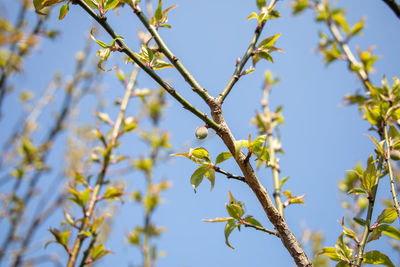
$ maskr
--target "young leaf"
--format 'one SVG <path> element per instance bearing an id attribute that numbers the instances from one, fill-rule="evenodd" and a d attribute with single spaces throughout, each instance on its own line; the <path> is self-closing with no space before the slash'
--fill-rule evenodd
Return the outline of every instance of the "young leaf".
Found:
<path id="1" fill-rule="evenodd" d="M 199 186 L 202 181 L 205 174 L 208 170 L 208 166 L 204 165 L 200 165 L 192 175 L 190 181 L 190 182 L 193 187 L 196 193 L 196 188 Z"/>
<path id="2" fill-rule="evenodd" d="M 214 187 L 215 183 L 215 170 L 213 168 L 209 168 L 209 166 L 206 172 L 205 171 L 205 176 L 211 183 L 211 187 L 210 191 L 212 191 Z"/>
<path id="3" fill-rule="evenodd" d="M 354 217 L 353 220 L 358 224 L 362 226 L 365 226 L 366 225 L 366 221 L 364 219 L 356 217 Z"/>
<path id="4" fill-rule="evenodd" d="M 236 140 L 234 144 L 235 150 L 235 158 L 238 158 L 240 154 L 241 150 L 242 147 L 245 146 L 247 147 L 248 145 L 248 140 L 237 140 L 237 142 Z"/>
<path id="5" fill-rule="evenodd" d="M 280 179 L 279 184 L 279 189 L 282 189 L 283 186 L 290 177 L 289 176 L 285 176 L 287 177 L 282 177 L 284 178 Z"/>
<path id="6" fill-rule="evenodd" d="M 244 220 L 248 223 L 252 225 L 262 227 L 261 223 L 259 222 L 251 216 L 246 216 Z"/>
<path id="7" fill-rule="evenodd" d="M 69 10 L 69 3 L 67 3 L 65 4 L 60 7 L 59 16 L 59 20 L 61 20 L 65 17 Z"/>
<path id="8" fill-rule="evenodd" d="M 260 11 L 265 5 L 266 7 L 266 0 L 257 0 L 257 6 Z"/>
<path id="9" fill-rule="evenodd" d="M 192 153 L 192 157 L 193 156 L 197 158 L 205 160 L 205 161 L 210 163 L 211 161 L 209 156 L 209 152 L 204 148 L 202 147 L 197 148 L 193 149 Z"/>
<path id="10" fill-rule="evenodd" d="M 228 159 L 232 157 L 232 154 L 229 152 L 223 152 L 219 154 L 216 159 L 215 164 L 215 165 L 219 164 Z"/>
<path id="11" fill-rule="evenodd" d="M 225 235 L 225 241 L 226 245 L 233 249 L 235 248 L 230 244 L 228 239 L 230 234 L 231 234 L 231 232 L 235 229 L 236 225 L 236 223 L 234 219 L 232 219 L 228 221 L 225 227 L 224 233 Z"/>
<path id="12" fill-rule="evenodd" d="M 97 9 L 99 6 L 99 2 L 98 4 L 97 0 L 84 0 L 84 2 L 92 8 Z"/>
<path id="13" fill-rule="evenodd" d="M 382 223 L 389 223 L 389 224 L 393 223 L 396 219 L 397 217 L 397 213 L 395 208 L 386 208 L 386 209 L 382 211 L 382 212 L 379 216 L 377 221 L 379 224 Z"/>
<path id="14" fill-rule="evenodd" d="M 353 250 L 348 248 L 348 247 L 344 242 L 343 238 L 343 234 L 341 234 L 335 245 L 335 250 L 337 255 L 340 259 L 341 261 L 350 262 L 353 257 Z"/>
<path id="15" fill-rule="evenodd" d="M 108 45 L 101 41 L 96 39 L 94 36 L 93 32 L 94 30 L 94 28 L 92 28 L 90 32 L 90 34 L 91 38 L 103 48 L 108 48 Z"/>
<path id="16" fill-rule="evenodd" d="M 118 5 L 119 1 L 120 0 L 106 0 L 106 2 L 104 8 L 105 11 L 111 9 L 112 9 Z"/>
<path id="17" fill-rule="evenodd" d="M 364 254 L 363 255 L 363 263 L 377 265 L 383 265 L 389 267 L 395 267 L 395 266 L 389 258 L 388 256 L 379 251 L 371 251 Z"/>
<path id="18" fill-rule="evenodd" d="M 254 12 L 253 11 L 247 19 L 248 20 L 255 18 L 256 20 L 258 18 L 258 14 Z"/>
<path id="19" fill-rule="evenodd" d="M 379 143 L 374 137 L 367 134 L 363 134 L 369 137 L 374 143 L 376 146 L 378 150 L 381 155 L 384 155 L 384 150 L 383 148 Z"/>
<path id="20" fill-rule="evenodd" d="M 111 251 L 104 249 L 104 247 L 103 243 L 92 248 L 91 253 L 91 257 L 93 260 L 93 261 L 97 260 L 106 255 L 112 253 Z"/>
<path id="21" fill-rule="evenodd" d="M 155 11 L 155 15 L 154 16 L 156 21 L 159 22 L 162 18 L 162 0 L 159 0 L 158 6 L 157 7 Z"/>
<path id="22" fill-rule="evenodd" d="M 364 194 L 366 195 L 367 193 L 365 189 L 361 188 L 354 188 L 350 190 L 346 193 L 349 194 Z"/>
<path id="23" fill-rule="evenodd" d="M 376 168 L 373 158 L 373 157 L 372 153 L 368 159 L 367 168 L 364 173 L 361 179 L 361 183 L 364 189 L 368 191 L 370 191 L 377 181 Z"/>
<path id="24" fill-rule="evenodd" d="M 384 224 L 383 225 L 379 225 L 378 228 L 382 233 L 393 238 L 400 240 L 400 230 L 390 225 Z"/>
<path id="25" fill-rule="evenodd" d="M 324 248 L 320 250 L 317 254 L 318 255 L 324 255 L 328 256 L 331 260 L 335 261 L 339 261 L 341 260 L 339 256 L 338 256 L 336 252 L 336 248 L 332 247 L 324 247 Z"/>
<path id="26" fill-rule="evenodd" d="M 261 41 L 258 46 L 259 48 L 263 47 L 261 48 L 270 48 L 274 46 L 274 44 L 281 34 L 282 33 L 278 33 L 278 34 L 268 37 Z"/>
<path id="27" fill-rule="evenodd" d="M 240 218 L 244 215 L 244 211 L 243 209 L 240 205 L 236 204 L 232 204 L 230 205 L 226 204 L 226 208 L 230 216 L 236 219 L 242 219 Z"/>

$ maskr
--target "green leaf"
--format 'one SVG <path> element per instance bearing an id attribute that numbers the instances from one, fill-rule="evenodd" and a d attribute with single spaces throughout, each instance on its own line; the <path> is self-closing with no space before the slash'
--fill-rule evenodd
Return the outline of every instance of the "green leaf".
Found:
<path id="1" fill-rule="evenodd" d="M 235 152 L 235 157 L 237 160 L 240 154 L 241 150 L 241 148 L 244 146 L 248 147 L 248 140 L 237 140 L 234 142 Z"/>
<path id="2" fill-rule="evenodd" d="M 396 220 L 397 216 L 397 213 L 395 208 L 386 208 L 386 209 L 382 211 L 382 212 L 379 216 L 377 222 L 380 223 L 387 223 L 391 224 L 392 223 Z"/>
<path id="3" fill-rule="evenodd" d="M 365 226 L 366 225 L 366 221 L 363 219 L 358 217 L 354 217 L 353 220 L 358 224 L 362 226 Z"/>
<path id="4" fill-rule="evenodd" d="M 59 20 L 61 20 L 65 17 L 69 10 L 69 3 L 68 3 L 66 4 L 65 4 L 60 7 L 59 16 Z"/>
<path id="5" fill-rule="evenodd" d="M 324 255 L 328 256 L 331 260 L 335 261 L 339 261 L 341 260 L 339 256 L 338 256 L 336 252 L 336 248 L 332 247 L 324 247 L 316 254 L 319 255 Z"/>
<path id="6" fill-rule="evenodd" d="M 99 2 L 98 4 L 97 0 L 84 0 L 84 2 L 92 8 L 97 9 L 99 6 Z"/>
<path id="7" fill-rule="evenodd" d="M 238 204 L 232 204 L 230 205 L 226 204 L 226 208 L 230 216 L 236 219 L 242 219 L 240 218 L 244 215 L 244 211 L 242 207 Z"/>
<path id="8" fill-rule="evenodd" d="M 342 261 L 350 262 L 350 261 L 353 257 L 353 250 L 349 249 L 347 245 L 345 243 L 343 239 L 343 234 L 341 234 L 335 245 L 335 250 L 337 255 L 340 259 Z"/>
<path id="9" fill-rule="evenodd" d="M 260 11 L 265 5 L 266 7 L 266 0 L 257 0 L 257 6 Z"/>
<path id="10" fill-rule="evenodd" d="M 258 46 L 259 48 L 263 47 L 264 48 L 269 48 L 273 47 L 274 44 L 281 34 L 282 33 L 278 33 L 278 34 L 268 37 L 261 41 Z"/>
<path id="11" fill-rule="evenodd" d="M 364 173 L 361 179 L 361 183 L 364 189 L 368 191 L 370 191 L 377 181 L 376 167 L 373 159 L 373 155 L 371 154 L 368 159 L 367 166 L 367 168 Z"/>
<path id="12" fill-rule="evenodd" d="M 113 186 L 108 186 L 104 194 L 104 198 L 107 199 L 119 199 L 124 194 L 122 189 L 120 188 L 116 188 Z"/>
<path id="13" fill-rule="evenodd" d="M 148 62 L 151 62 L 154 58 L 154 54 L 152 50 L 153 49 L 151 49 L 147 46 L 143 45 L 145 46 L 143 46 L 146 51 L 147 59 L 148 57 Z"/>
<path id="14" fill-rule="evenodd" d="M 247 19 L 248 20 L 255 18 L 256 20 L 258 18 L 258 14 L 254 12 L 253 11 Z"/>
<path id="15" fill-rule="evenodd" d="M 364 254 L 363 255 L 363 263 L 377 265 L 383 265 L 389 267 L 395 267 L 395 266 L 389 258 L 388 256 L 379 251 L 371 251 Z"/>
<path id="16" fill-rule="evenodd" d="M 236 223 L 234 219 L 232 219 L 228 221 L 225 227 L 224 233 L 225 235 L 225 241 L 226 245 L 233 249 L 235 248 L 230 244 L 228 239 L 231 233 L 235 228 L 236 227 Z"/>
<path id="17" fill-rule="evenodd" d="M 361 33 L 364 27 L 365 19 L 364 17 L 363 19 L 358 22 L 352 27 L 350 31 L 350 35 L 355 36 L 353 35 L 357 35 Z"/>
<path id="18" fill-rule="evenodd" d="M 67 231 L 61 232 L 57 229 L 53 228 L 54 229 L 49 229 L 49 230 L 54 237 L 55 238 L 55 242 L 61 245 L 66 249 L 68 249 L 68 244 L 70 233 L 70 231 Z"/>
<path id="19" fill-rule="evenodd" d="M 210 191 L 212 191 L 214 187 L 215 183 L 215 170 L 212 168 L 208 167 L 208 169 L 205 173 L 205 177 L 211 182 L 211 187 Z"/>
<path id="20" fill-rule="evenodd" d="M 89 188 L 85 189 L 85 190 L 81 192 L 81 201 L 83 205 L 86 205 L 87 201 L 88 202 L 90 195 L 90 188 Z"/>
<path id="21" fill-rule="evenodd" d="M 367 134 L 363 134 L 367 136 L 373 141 L 377 148 L 380 154 L 380 155 L 384 155 L 384 150 L 383 148 L 379 143 L 373 136 Z"/>
<path id="22" fill-rule="evenodd" d="M 111 251 L 107 250 L 104 249 L 104 247 L 103 243 L 92 248 L 91 253 L 91 257 L 93 260 L 93 261 L 97 260 L 106 255 L 112 253 Z"/>
<path id="23" fill-rule="evenodd" d="M 199 186 L 202 181 L 205 174 L 208 170 L 208 166 L 204 165 L 202 165 L 198 167 L 192 175 L 190 181 L 190 182 L 193 187 L 196 193 L 196 188 Z"/>
<path id="24" fill-rule="evenodd" d="M 246 216 L 246 218 L 244 220 L 248 223 L 252 225 L 262 227 L 261 223 L 259 222 L 251 216 Z"/>
<path id="25" fill-rule="evenodd" d="M 105 11 L 111 9 L 112 9 L 118 5 L 119 1 L 120 0 L 106 0 L 106 2 L 104 8 Z"/>
<path id="26" fill-rule="evenodd" d="M 232 154 L 229 152 L 223 152 L 219 154 L 216 159 L 215 164 L 215 165 L 219 164 L 228 159 L 232 157 Z"/>
<path id="27" fill-rule="evenodd" d="M 155 70 L 160 70 L 166 68 L 171 68 L 175 67 L 173 65 L 166 62 L 162 60 L 158 59 L 156 60 L 152 63 L 152 68 Z"/>
<path id="28" fill-rule="evenodd" d="M 155 9 L 155 14 L 154 16 L 156 21 L 159 22 L 162 18 L 162 0 L 159 0 L 158 6 L 156 10 Z"/>
<path id="29" fill-rule="evenodd" d="M 383 225 L 379 225 L 378 228 L 382 233 L 393 238 L 400 240 L 400 230 L 390 225 L 384 224 Z"/>
<path id="30" fill-rule="evenodd" d="M 381 118 L 379 108 L 375 107 L 370 108 L 370 107 L 365 106 L 365 116 L 367 120 L 368 120 L 370 124 L 374 125 L 378 125 L 380 122 Z"/>
<path id="31" fill-rule="evenodd" d="M 209 163 L 211 162 L 209 155 L 209 153 L 205 148 L 201 147 L 193 149 L 192 153 L 192 157 L 193 156 L 197 158 L 202 159 Z"/>
<path id="32" fill-rule="evenodd" d="M 94 36 L 93 32 L 94 30 L 94 28 L 92 28 L 90 32 L 90 37 L 97 43 L 102 47 L 104 48 L 108 48 L 108 45 L 101 41 L 96 39 Z"/>
<path id="33" fill-rule="evenodd" d="M 279 189 L 282 189 L 283 186 L 290 177 L 288 176 L 285 177 L 281 179 L 280 178 L 279 185 Z"/>
<path id="34" fill-rule="evenodd" d="M 354 188 L 350 190 L 346 193 L 349 194 L 364 194 L 366 195 L 367 193 L 365 189 L 361 188 Z"/>

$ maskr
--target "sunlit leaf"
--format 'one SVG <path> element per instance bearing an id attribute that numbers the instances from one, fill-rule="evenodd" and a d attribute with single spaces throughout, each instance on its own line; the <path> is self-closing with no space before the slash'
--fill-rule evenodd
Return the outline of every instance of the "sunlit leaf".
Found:
<path id="1" fill-rule="evenodd" d="M 392 223 L 396 220 L 397 216 L 397 213 L 395 208 L 386 208 L 386 209 L 382 211 L 382 212 L 379 216 L 377 222 L 380 223 L 387 223 L 391 224 Z"/>
<path id="2" fill-rule="evenodd" d="M 235 228 L 236 227 L 236 223 L 234 219 L 232 219 L 228 221 L 225 227 L 224 233 L 225 235 L 225 240 L 226 246 L 227 244 L 230 248 L 234 249 L 234 247 L 230 244 L 228 239 L 231 233 Z"/>
<path id="3" fill-rule="evenodd" d="M 395 266 L 389 258 L 388 256 L 379 251 L 371 251 L 364 254 L 363 255 L 363 263 L 377 265 L 383 265 L 389 267 L 395 267 Z"/>
<path id="4" fill-rule="evenodd" d="M 215 165 L 219 164 L 228 159 L 232 157 L 232 154 L 229 152 L 223 152 L 219 154 L 216 159 L 215 164 Z"/>

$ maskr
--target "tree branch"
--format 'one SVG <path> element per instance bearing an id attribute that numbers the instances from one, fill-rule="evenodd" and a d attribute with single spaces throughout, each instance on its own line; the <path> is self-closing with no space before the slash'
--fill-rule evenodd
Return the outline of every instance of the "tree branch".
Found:
<path id="1" fill-rule="evenodd" d="M 261 22 L 263 23 L 257 25 L 255 32 L 248 48 L 244 55 L 236 66 L 235 70 L 227 84 L 223 90 L 219 95 L 217 99 L 222 104 L 227 96 L 230 92 L 233 87 L 239 79 L 240 78 L 240 74 L 249 59 L 253 54 L 257 42 L 264 27 L 265 23 L 265 21 Z"/>
<path id="2" fill-rule="evenodd" d="M 266 214 L 269 220 L 274 226 L 283 244 L 290 254 L 298 266 L 304 266 L 311 267 L 312 263 L 308 258 L 294 235 L 291 231 L 284 218 L 275 207 L 267 191 L 260 182 L 254 170 L 242 151 L 235 160 L 244 175 L 246 183 L 247 183 L 258 199 Z M 235 155 L 235 139 L 223 118 L 220 103 L 215 103 L 214 108 L 212 111 L 213 119 L 221 126 L 221 130 L 217 133 L 223 141 L 232 154 Z"/>
<path id="3" fill-rule="evenodd" d="M 395 2 L 397 1 L 393 0 L 383 0 L 395 14 L 397 17 L 398 18 L 400 19 L 400 5 Z"/>
<path id="4" fill-rule="evenodd" d="M 97 178 L 96 184 L 91 194 L 89 201 L 88 206 L 84 215 L 84 220 L 79 228 L 79 232 L 84 231 L 90 224 L 90 223 L 98 197 L 101 188 L 104 184 L 104 180 L 110 161 L 112 153 L 115 147 L 116 142 L 119 136 L 120 128 L 122 124 L 127 106 L 132 93 L 133 86 L 134 86 L 139 68 L 136 65 L 131 75 L 130 81 L 126 87 L 125 93 L 122 102 L 120 106 L 120 110 L 116 121 L 112 130 L 109 142 L 104 156 L 101 170 Z M 68 262 L 67 267 L 74 267 L 83 242 L 86 237 L 85 235 L 78 235 L 73 246 Z"/>
<path id="5" fill-rule="evenodd" d="M 188 110 L 196 116 L 203 121 L 210 127 L 217 131 L 219 130 L 220 126 L 216 123 L 204 113 L 203 113 L 197 109 L 190 103 L 178 93 L 167 83 L 159 76 L 154 72 L 154 70 L 144 64 L 134 53 L 118 36 L 111 27 L 106 21 L 106 19 L 99 16 L 82 0 L 76 0 L 72 2 L 82 7 L 85 11 L 101 25 L 113 39 L 116 39 L 116 43 L 121 47 L 123 53 L 124 53 L 130 58 L 142 69 L 154 80 L 163 88 L 174 98 L 180 103 L 182 104 L 184 108 Z"/>
<path id="6" fill-rule="evenodd" d="M 144 13 L 141 10 L 139 6 L 133 6 L 134 13 L 135 13 L 143 24 L 153 37 L 158 46 L 160 50 L 169 60 L 176 68 L 185 80 L 199 96 L 203 98 L 206 103 L 213 97 L 209 95 L 206 89 L 200 86 L 200 85 L 194 78 L 191 74 L 183 65 L 180 61 L 171 51 L 165 43 L 154 26 L 150 24 Z"/>

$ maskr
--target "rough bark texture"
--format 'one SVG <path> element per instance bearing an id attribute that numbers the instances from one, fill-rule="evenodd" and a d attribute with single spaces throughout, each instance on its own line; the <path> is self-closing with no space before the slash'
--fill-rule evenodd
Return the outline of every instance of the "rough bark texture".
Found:
<path id="1" fill-rule="evenodd" d="M 271 223 L 273 224 L 280 237 L 283 244 L 289 252 L 298 266 L 304 266 L 311 267 L 312 263 L 307 257 L 296 238 L 290 230 L 285 220 L 275 207 L 267 191 L 259 181 L 251 165 L 244 154 L 241 152 L 239 157 L 235 159 L 241 170 L 249 187 L 250 187 L 257 197 Z M 232 154 L 235 155 L 235 148 L 234 144 L 235 140 L 230 130 L 227 126 L 222 115 L 221 106 L 217 101 L 209 101 L 208 104 L 212 111 L 212 116 L 215 122 L 221 126 L 221 130 L 216 133 L 221 137 L 221 138 Z"/>

